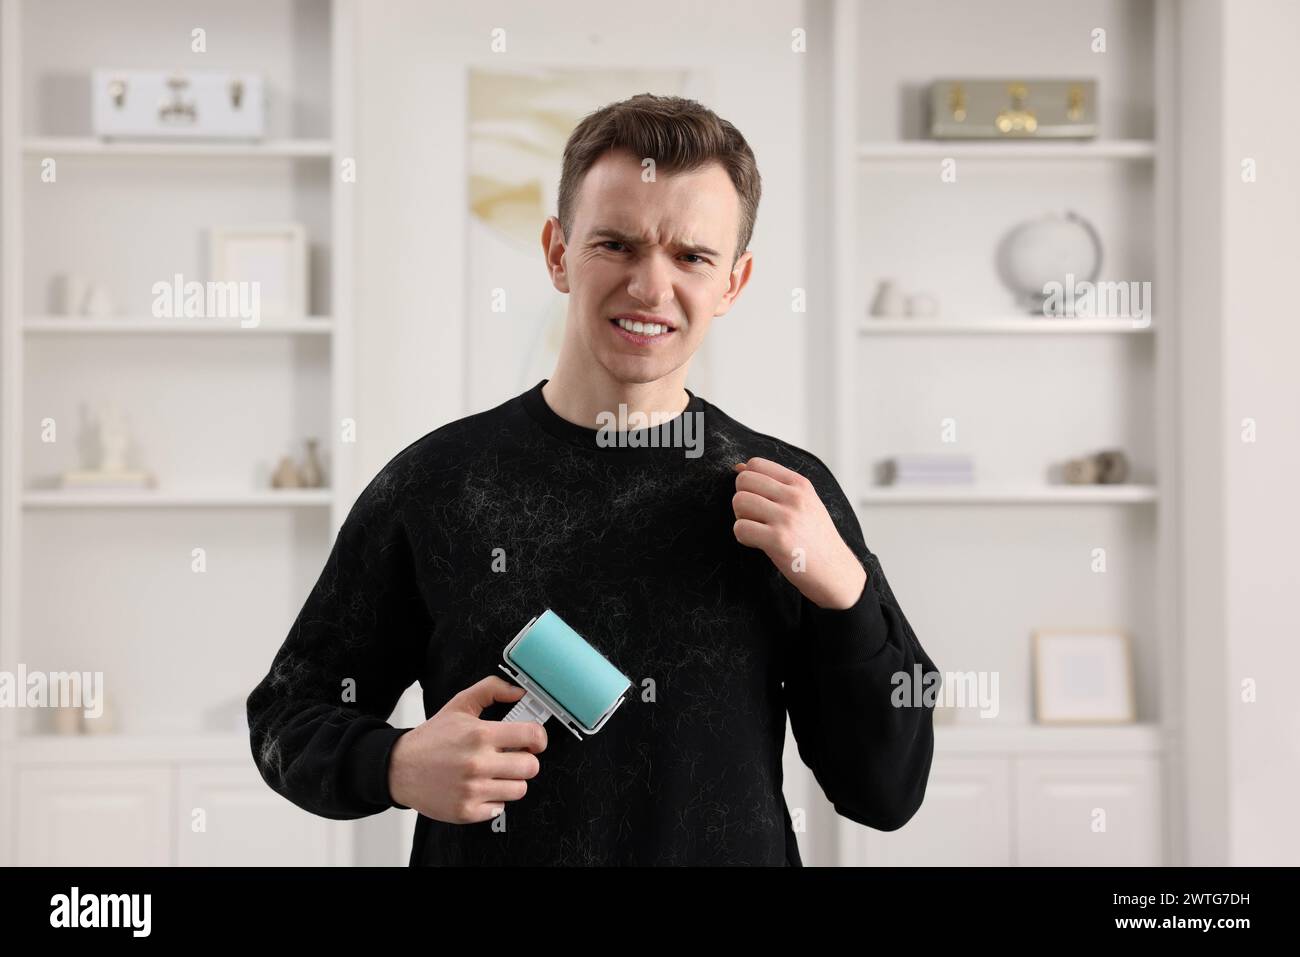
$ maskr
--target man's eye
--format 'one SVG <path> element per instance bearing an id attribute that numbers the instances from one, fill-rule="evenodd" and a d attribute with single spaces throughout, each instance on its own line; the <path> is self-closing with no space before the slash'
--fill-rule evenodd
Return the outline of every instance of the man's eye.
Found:
<path id="1" fill-rule="evenodd" d="M 614 252 L 625 251 L 622 249 L 611 249 L 608 247 L 623 247 L 626 245 L 620 241 L 609 240 L 599 243 L 600 246 Z M 708 260 L 699 254 L 687 253 L 682 256 L 691 257 L 695 261 L 690 264 L 707 264 Z"/>

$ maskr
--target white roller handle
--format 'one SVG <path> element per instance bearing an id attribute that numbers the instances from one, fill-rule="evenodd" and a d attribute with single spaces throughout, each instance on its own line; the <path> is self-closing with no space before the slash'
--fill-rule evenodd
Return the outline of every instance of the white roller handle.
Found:
<path id="1" fill-rule="evenodd" d="M 529 691 L 513 706 L 511 710 L 501 721 L 506 722 L 534 721 L 543 726 L 551 716 L 550 711 L 533 692 Z M 527 749 L 521 748 L 506 748 L 505 751 L 521 751 Z"/>

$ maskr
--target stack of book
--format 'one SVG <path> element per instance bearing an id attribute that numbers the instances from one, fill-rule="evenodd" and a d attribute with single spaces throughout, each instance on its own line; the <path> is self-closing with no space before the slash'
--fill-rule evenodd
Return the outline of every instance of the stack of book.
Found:
<path id="1" fill-rule="evenodd" d="M 973 459 L 967 454 L 903 454 L 884 460 L 878 467 L 879 483 L 886 485 L 934 484 L 973 484 L 975 480 Z"/>

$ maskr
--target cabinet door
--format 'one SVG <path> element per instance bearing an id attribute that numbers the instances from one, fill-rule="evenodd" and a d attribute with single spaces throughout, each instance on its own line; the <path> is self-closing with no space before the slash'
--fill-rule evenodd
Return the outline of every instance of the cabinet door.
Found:
<path id="1" fill-rule="evenodd" d="M 1159 759 L 1153 755 L 1109 758 L 1018 758 L 1016 764 L 1016 864 L 1031 866 L 1159 866 L 1163 861 L 1162 823 L 1159 811 Z"/>
<path id="2" fill-rule="evenodd" d="M 172 862 L 171 771 L 165 767 L 135 767 L 29 768 L 19 771 L 18 842 L 19 863 L 25 866 L 169 866 Z"/>
<path id="3" fill-rule="evenodd" d="M 296 806 L 268 787 L 251 763 L 247 765 L 180 768 L 178 776 L 177 844 L 181 866 L 266 866 L 289 865 L 324 866 L 339 863 L 347 845 L 349 822 L 332 821 L 312 814 Z"/>
<path id="4" fill-rule="evenodd" d="M 888 866 L 1007 866 L 1011 863 L 1010 780 L 1010 762 L 1007 758 L 967 757 L 935 754 L 923 804 L 911 820 L 899 830 L 887 832 L 866 828 L 844 819 L 843 826 L 856 833 L 856 848 L 849 844 L 854 859 L 843 863 Z"/>

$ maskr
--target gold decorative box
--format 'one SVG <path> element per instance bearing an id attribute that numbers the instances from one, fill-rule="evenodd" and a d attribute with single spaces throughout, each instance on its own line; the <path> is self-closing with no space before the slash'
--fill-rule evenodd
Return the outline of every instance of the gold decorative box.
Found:
<path id="1" fill-rule="evenodd" d="M 949 79 L 933 80 L 930 92 L 930 136 L 937 139 L 980 138 L 996 139 L 1015 138 L 1092 138 L 1098 135 L 1096 81 L 1091 79 Z"/>

